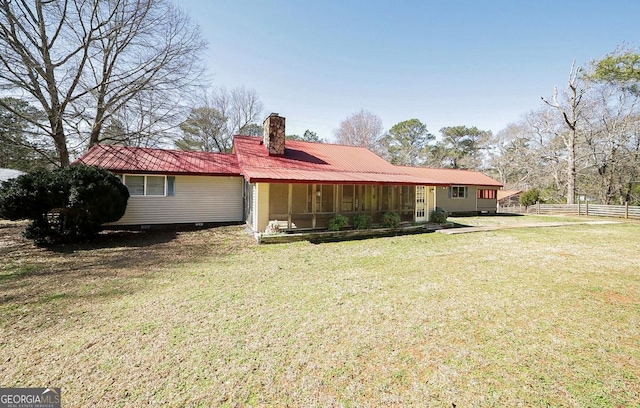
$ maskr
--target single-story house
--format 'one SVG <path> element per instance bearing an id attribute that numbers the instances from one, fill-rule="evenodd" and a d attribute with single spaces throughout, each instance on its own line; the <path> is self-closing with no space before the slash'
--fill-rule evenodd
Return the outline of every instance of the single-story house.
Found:
<path id="1" fill-rule="evenodd" d="M 397 212 L 404 222 L 427 222 L 431 212 L 437 206 L 451 213 L 492 211 L 496 210 L 496 191 L 501 184 L 480 173 L 471 171 L 404 167 L 391 164 L 367 149 L 359 147 L 285 140 L 285 118 L 273 113 L 265 120 L 263 137 L 239 136 L 234 137 L 232 154 L 128 147 L 111 145 L 95 145 L 78 162 L 103 167 L 121 176 L 131 195 L 125 215 L 112 226 L 144 226 L 167 224 L 208 224 L 245 222 L 256 232 L 263 232 L 270 221 L 278 220 L 286 229 L 326 228 L 329 220 L 336 214 L 351 216 L 363 213 L 370 214 L 376 222 L 387 211 Z"/>

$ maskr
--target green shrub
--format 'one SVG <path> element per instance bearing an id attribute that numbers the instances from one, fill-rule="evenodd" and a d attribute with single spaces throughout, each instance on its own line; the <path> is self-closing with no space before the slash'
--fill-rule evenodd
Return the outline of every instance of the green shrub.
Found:
<path id="1" fill-rule="evenodd" d="M 438 223 L 442 223 L 446 222 L 448 215 L 446 211 L 439 207 L 436 207 L 430 214 L 430 218 L 431 222 Z"/>
<path id="2" fill-rule="evenodd" d="M 385 228 L 395 228 L 399 226 L 401 222 L 401 219 L 398 213 L 394 212 L 385 212 L 382 218 L 382 223 Z"/>
<path id="3" fill-rule="evenodd" d="M 354 228 L 359 229 L 367 229 L 371 228 L 372 222 L 372 217 L 368 214 L 357 214 L 353 219 Z"/>
<path id="4" fill-rule="evenodd" d="M 536 204 L 540 199 L 541 194 L 539 190 L 535 188 L 534 188 L 525 192 L 520 195 L 519 200 L 520 204 L 526 207 L 531 206 Z"/>
<path id="5" fill-rule="evenodd" d="M 331 218 L 328 223 L 328 229 L 331 231 L 338 231 L 344 228 L 348 225 L 349 221 L 349 218 L 340 214 L 336 214 Z"/>
<path id="6" fill-rule="evenodd" d="M 0 217 L 11 220 L 31 219 L 31 221 L 23 235 L 41 245 L 73 242 L 90 236 L 99 231 L 101 224 L 119 220 L 125 211 L 129 193 L 118 177 L 104 169 L 82 165 L 77 165 L 49 171 L 42 170 L 23 175 L 3 183 L 0 187 Z"/>

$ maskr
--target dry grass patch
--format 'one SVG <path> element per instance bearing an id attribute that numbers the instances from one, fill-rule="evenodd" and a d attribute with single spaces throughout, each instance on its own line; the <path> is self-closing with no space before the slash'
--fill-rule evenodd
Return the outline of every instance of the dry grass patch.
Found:
<path id="1" fill-rule="evenodd" d="M 526 215 L 507 213 L 495 215 L 466 216 L 448 217 L 447 221 L 463 226 L 515 226 L 529 224 L 556 222 L 579 222 L 592 221 L 604 219 L 618 221 L 614 218 L 607 218 L 579 216 L 557 215 Z"/>
<path id="2" fill-rule="evenodd" d="M 14 266 L 3 269 L 0 347 L 3 360 L 0 381 L 4 386 L 61 386 L 66 406 L 137 406 L 145 404 L 175 406 L 397 406 L 632 406 L 640 401 L 640 305 L 640 272 L 637 267 L 638 224 L 622 224 L 500 231 L 480 234 L 451 236 L 428 234 L 317 245 L 302 243 L 258 247 L 237 227 L 175 234 L 141 246 L 113 244 L 55 252 L 38 250 L 25 243 L 20 256 L 10 256 Z M 19 272 L 21 265 L 36 265 L 35 269 Z"/>

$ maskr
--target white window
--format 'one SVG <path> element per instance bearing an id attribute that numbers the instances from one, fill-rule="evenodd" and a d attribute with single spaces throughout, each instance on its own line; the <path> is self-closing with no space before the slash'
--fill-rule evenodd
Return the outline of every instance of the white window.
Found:
<path id="1" fill-rule="evenodd" d="M 123 182 L 128 189 L 131 196 L 174 196 L 175 181 L 175 177 L 171 176 L 157 175 L 123 175 Z"/>
<path id="2" fill-rule="evenodd" d="M 466 198 L 467 196 L 467 187 L 461 186 L 451 186 L 449 192 L 449 197 L 452 198 Z"/>
<path id="3" fill-rule="evenodd" d="M 145 195 L 145 176 L 135 176 L 125 175 L 123 178 L 123 182 L 129 190 L 129 195 L 134 196 Z"/>
<path id="4" fill-rule="evenodd" d="M 146 176 L 146 182 L 145 195 L 164 196 L 165 194 L 166 176 Z"/>

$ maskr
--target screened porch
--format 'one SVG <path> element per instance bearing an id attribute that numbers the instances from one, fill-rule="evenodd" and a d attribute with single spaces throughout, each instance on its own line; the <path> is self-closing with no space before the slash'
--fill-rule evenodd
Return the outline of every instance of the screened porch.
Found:
<path id="1" fill-rule="evenodd" d="M 352 217 L 361 213 L 372 215 L 373 223 L 379 223 L 384 213 L 390 211 L 396 212 L 400 215 L 401 221 L 414 222 L 415 200 L 415 186 L 387 185 L 349 185 L 313 184 L 280 184 L 274 183 L 269 185 L 269 220 L 286 221 L 288 229 L 318 229 L 327 228 L 329 220 L 336 214 Z"/>

